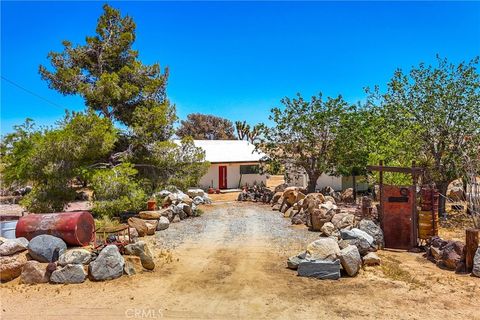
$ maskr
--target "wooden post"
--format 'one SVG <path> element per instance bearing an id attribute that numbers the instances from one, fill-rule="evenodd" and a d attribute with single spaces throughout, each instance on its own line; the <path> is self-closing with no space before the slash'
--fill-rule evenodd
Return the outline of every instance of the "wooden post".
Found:
<path id="1" fill-rule="evenodd" d="M 357 203 L 357 197 L 356 192 L 357 194 L 356 181 L 356 177 L 354 173 L 352 176 L 353 193 L 353 196 L 355 204 Z"/>
<path id="2" fill-rule="evenodd" d="M 470 228 L 472 229 L 466 229 L 466 243 L 465 248 L 466 260 L 466 266 L 467 272 L 471 272 L 473 268 L 473 260 L 478 247 L 479 247 L 480 243 L 480 229 L 476 229 Z"/>
<path id="3" fill-rule="evenodd" d="M 384 231 L 383 220 L 383 214 L 384 210 L 383 205 L 383 170 L 380 170 L 379 173 L 379 181 L 380 201 L 380 211 L 378 214 L 380 221 L 382 231 L 383 229 Z M 379 162 L 379 166 L 382 167 L 383 167 L 384 163 L 383 160 L 380 160 Z"/>
<path id="4" fill-rule="evenodd" d="M 411 171 L 412 179 L 413 198 L 412 219 L 412 233 L 413 237 L 412 242 L 412 246 L 415 247 L 418 245 L 418 224 L 417 203 L 417 175 L 415 169 L 416 162 L 412 160 L 412 173 Z"/>

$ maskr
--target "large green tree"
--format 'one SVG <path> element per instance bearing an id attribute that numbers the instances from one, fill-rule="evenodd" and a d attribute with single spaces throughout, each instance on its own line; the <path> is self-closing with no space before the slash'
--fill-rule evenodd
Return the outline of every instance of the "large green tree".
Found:
<path id="1" fill-rule="evenodd" d="M 92 112 L 67 114 L 57 127 L 43 130 L 36 129 L 30 121 L 21 126 L 17 126 L 14 132 L 5 136 L 2 142 L 2 172 L 6 185 L 17 185 L 32 184 L 33 190 L 22 202 L 30 212 L 44 212 L 61 211 L 68 202 L 74 200 L 75 194 L 71 181 L 75 178 L 82 175 L 84 171 L 103 159 L 107 159 L 117 139 L 117 132 L 109 119 L 102 118 Z"/>
<path id="2" fill-rule="evenodd" d="M 128 16 L 122 17 L 119 11 L 106 4 L 103 7 L 104 13 L 99 17 L 95 35 L 86 37 L 86 43 L 82 45 L 74 45 L 68 40 L 63 41 L 64 48 L 62 52 L 51 52 L 47 55 L 53 68 L 48 68 L 42 65 L 39 69 L 42 78 L 48 82 L 49 87 L 58 91 L 65 95 L 79 95 L 83 97 L 86 105 L 93 110 L 98 111 L 104 116 L 110 119 L 119 121 L 127 125 L 131 125 L 135 109 L 147 110 L 160 106 L 166 109 L 166 113 L 174 116 L 174 112 L 167 109 L 172 108 L 166 96 L 166 87 L 168 75 L 168 68 L 163 74 L 159 64 L 147 65 L 143 64 L 138 58 L 138 51 L 131 49 L 135 39 L 135 24 L 132 18 Z"/>
<path id="3" fill-rule="evenodd" d="M 198 140 L 230 140 L 235 139 L 233 125 L 231 121 L 227 119 L 212 115 L 197 113 L 187 115 L 187 120 L 182 120 L 181 124 L 176 133 L 181 138 L 189 136 Z"/>
<path id="4" fill-rule="evenodd" d="M 381 105 L 384 111 L 386 121 L 391 124 L 391 134 L 401 135 L 405 140 L 397 146 L 397 157 L 407 154 L 415 153 L 414 158 L 427 169 L 424 178 L 425 182 L 434 182 L 441 193 L 445 196 L 450 182 L 460 177 L 462 173 L 464 164 L 462 158 L 466 153 L 472 158 L 478 155 L 478 146 L 480 142 L 480 78 L 477 70 L 478 58 L 466 63 L 454 64 L 438 57 L 436 66 L 422 64 L 411 69 L 409 73 L 405 75 L 401 70 L 397 70 L 388 85 L 388 90 L 382 97 Z M 445 197 L 440 198 L 439 213 L 445 213 Z"/>
<path id="5" fill-rule="evenodd" d="M 325 172 L 332 172 L 334 168 L 334 149 L 342 118 L 348 110 L 349 106 L 341 96 L 334 98 L 323 99 L 322 95 L 314 96 L 310 100 L 306 100 L 298 93 L 296 98 L 291 99 L 287 97 L 281 100 L 282 108 L 272 108 L 270 118 L 275 123 L 273 127 L 262 125 L 260 135 L 256 144 L 257 148 L 266 153 L 271 160 L 278 161 L 290 168 L 302 168 L 308 176 L 308 192 L 314 192 L 318 178 Z"/>

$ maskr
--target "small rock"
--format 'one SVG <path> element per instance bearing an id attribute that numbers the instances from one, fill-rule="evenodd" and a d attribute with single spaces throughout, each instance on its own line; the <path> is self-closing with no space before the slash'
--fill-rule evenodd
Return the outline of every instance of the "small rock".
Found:
<path id="1" fill-rule="evenodd" d="M 129 229 L 130 239 L 134 242 L 136 242 L 138 238 L 139 234 L 138 236 L 138 231 L 134 228 L 133 227 L 129 227 Z"/>
<path id="2" fill-rule="evenodd" d="M 1 245 L 0 246 L 0 256 L 8 256 L 22 251 L 27 250 L 29 242 L 26 238 L 22 237 L 21 238 L 11 239 L 5 239 Z"/>
<path id="3" fill-rule="evenodd" d="M 65 266 L 68 264 L 87 264 L 90 262 L 91 258 L 91 252 L 85 249 L 71 249 L 62 254 L 58 260 L 58 264 L 61 266 Z"/>
<path id="4" fill-rule="evenodd" d="M 175 215 L 172 221 L 174 223 L 180 222 L 181 220 L 179 216 L 180 215 Z"/>
<path id="5" fill-rule="evenodd" d="M 286 218 L 291 218 L 293 215 L 294 211 L 294 207 L 292 206 L 293 207 L 288 208 L 285 212 L 283 216 Z"/>
<path id="6" fill-rule="evenodd" d="M 441 260 L 446 268 L 451 270 L 455 270 L 459 262 L 462 261 L 464 248 L 464 244 L 460 242 L 456 241 L 450 241 L 445 245 L 442 250 L 442 255 Z"/>
<path id="7" fill-rule="evenodd" d="M 0 282 L 6 282 L 14 279 L 20 276 L 23 267 L 27 261 L 27 252 L 21 252 L 16 254 L 8 256 L 0 256 Z"/>
<path id="8" fill-rule="evenodd" d="M 69 264 L 65 266 L 52 272 L 50 278 L 50 282 L 54 283 L 67 284 L 80 283 L 84 282 L 86 278 L 86 274 L 82 265 L 76 264 Z"/>
<path id="9" fill-rule="evenodd" d="M 339 259 L 334 261 L 309 261 L 301 262 L 298 267 L 297 271 L 299 276 L 314 277 L 320 279 L 329 279 L 336 280 L 340 278 L 340 263 Z"/>
<path id="10" fill-rule="evenodd" d="M 353 188 L 347 188 L 346 190 L 342 192 L 341 196 L 341 200 L 346 203 L 354 203 L 355 201 L 353 192 Z"/>
<path id="11" fill-rule="evenodd" d="M 125 274 L 129 275 L 133 275 L 139 273 L 140 270 L 141 272 L 142 267 L 140 258 L 136 256 L 130 256 L 126 255 L 128 256 L 124 256 L 125 261 L 124 270 Z"/>
<path id="12" fill-rule="evenodd" d="M 27 261 L 23 267 L 21 274 L 21 282 L 27 284 L 47 283 L 49 280 L 51 272 L 47 271 L 47 264 L 43 264 L 39 262 L 34 260 L 29 260 L 31 261 Z"/>
<path id="13" fill-rule="evenodd" d="M 355 276 L 358 272 L 359 271 L 362 264 L 362 259 L 358 250 L 356 246 L 350 245 L 343 249 L 341 250 L 339 256 L 342 266 L 349 276 Z"/>
<path id="14" fill-rule="evenodd" d="M 381 261 L 380 257 L 374 252 L 370 252 L 364 256 L 363 259 L 363 264 L 369 266 L 380 265 Z"/>
<path id="15" fill-rule="evenodd" d="M 310 255 L 311 259 L 320 260 L 328 260 L 333 261 L 337 259 L 337 255 L 340 253 L 340 249 L 337 243 L 338 242 L 331 238 L 321 238 L 311 243 L 307 247 L 307 253 Z"/>
<path id="16" fill-rule="evenodd" d="M 67 247 L 66 243 L 60 238 L 49 235 L 40 235 L 35 237 L 29 242 L 28 247 L 28 251 L 31 257 L 36 260 L 40 262 L 54 262 L 58 260 L 59 256 L 63 254 Z"/>
<path id="17" fill-rule="evenodd" d="M 124 259 L 115 245 L 108 245 L 102 250 L 96 259 L 89 264 L 89 271 L 91 276 L 93 280 L 105 280 L 114 279 L 120 277 L 123 273 L 124 263 Z"/>

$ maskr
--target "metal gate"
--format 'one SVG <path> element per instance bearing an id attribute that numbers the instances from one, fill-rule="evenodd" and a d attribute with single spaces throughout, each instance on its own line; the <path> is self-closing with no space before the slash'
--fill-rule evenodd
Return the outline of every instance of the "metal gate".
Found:
<path id="1" fill-rule="evenodd" d="M 382 227 L 384 234 L 385 248 L 402 249 L 410 249 L 416 245 L 416 240 L 415 205 L 415 187 L 411 186 L 405 187 L 397 186 L 383 185 L 383 190 L 382 199 L 383 209 L 381 221 Z"/>

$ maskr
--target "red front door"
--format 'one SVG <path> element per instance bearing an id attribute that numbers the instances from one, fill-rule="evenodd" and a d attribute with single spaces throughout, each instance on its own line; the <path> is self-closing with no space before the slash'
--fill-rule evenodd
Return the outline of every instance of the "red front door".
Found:
<path id="1" fill-rule="evenodd" d="M 227 166 L 219 166 L 219 189 L 226 189 L 227 187 Z"/>

